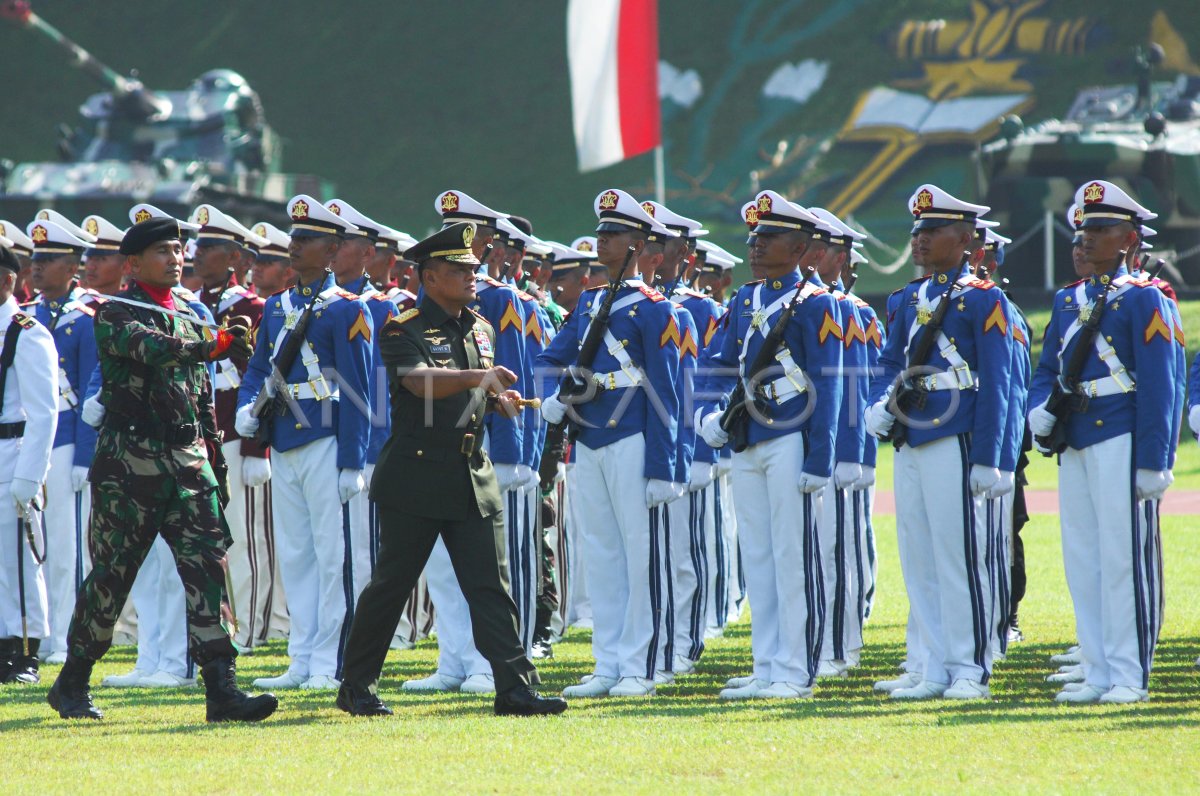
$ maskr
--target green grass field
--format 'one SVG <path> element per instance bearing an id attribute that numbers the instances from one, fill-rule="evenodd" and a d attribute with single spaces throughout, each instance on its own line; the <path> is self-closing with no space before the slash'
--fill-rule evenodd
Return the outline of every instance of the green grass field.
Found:
<path id="1" fill-rule="evenodd" d="M 9 751 L 4 783 L 12 793 L 94 792 L 379 791 L 430 792 L 794 792 L 804 789 L 868 792 L 1024 791 L 1167 792 L 1197 789 L 1195 756 L 1200 740 L 1200 671 L 1192 665 L 1200 649 L 1200 545 L 1191 518 L 1163 518 L 1168 609 L 1148 704 L 1126 707 L 1054 705 L 1048 657 L 1073 641 L 1071 610 L 1063 578 L 1056 523 L 1042 516 L 1025 530 L 1030 586 L 1021 621 L 1028 638 L 996 667 L 990 704 L 895 704 L 871 691 L 872 680 L 891 675 L 901 658 L 906 602 L 896 559 L 894 521 L 883 516 L 877 520 L 881 562 L 878 609 L 868 628 L 862 667 L 848 680 L 818 687 L 817 698 L 806 702 L 723 704 L 715 697 L 724 679 L 749 671 L 749 623 L 743 620 L 710 645 L 696 675 L 661 689 L 657 699 L 575 701 L 564 718 L 538 720 L 496 719 L 484 697 L 401 695 L 399 681 L 432 671 L 437 653 L 432 642 L 388 657 L 381 695 L 397 712 L 391 719 L 354 720 L 332 707 L 333 693 L 284 693 L 277 716 L 258 726 L 207 726 L 201 692 L 94 691 L 107 719 L 97 724 L 65 723 L 52 714 L 43 699 L 57 667 L 46 667 L 42 686 L 0 690 L 0 733 Z M 546 691 L 556 692 L 590 670 L 588 634 L 575 630 L 542 668 Z M 240 659 L 242 679 L 276 673 L 285 666 L 282 644 Z M 132 668 L 132 649 L 119 648 L 97 667 L 95 679 Z"/>

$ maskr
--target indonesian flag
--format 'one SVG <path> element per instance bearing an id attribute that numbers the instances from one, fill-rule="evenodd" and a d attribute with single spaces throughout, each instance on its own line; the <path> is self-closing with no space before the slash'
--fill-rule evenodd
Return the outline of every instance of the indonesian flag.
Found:
<path id="1" fill-rule="evenodd" d="M 580 172 L 595 170 L 653 149 L 661 143 L 661 124 L 658 91 L 658 48 L 656 0 L 569 0 L 567 15 L 567 46 L 572 93 L 573 119 Z"/>

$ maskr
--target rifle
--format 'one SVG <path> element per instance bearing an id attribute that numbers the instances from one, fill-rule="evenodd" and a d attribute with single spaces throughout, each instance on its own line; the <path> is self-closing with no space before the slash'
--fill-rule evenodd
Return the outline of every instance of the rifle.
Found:
<path id="1" fill-rule="evenodd" d="M 912 412 L 924 408 L 929 392 L 921 381 L 913 379 L 910 373 L 913 369 L 927 365 L 949 309 L 952 297 L 958 286 L 956 281 L 943 295 L 925 326 L 925 331 L 915 348 L 911 350 L 908 365 L 886 406 L 887 411 L 896 418 L 891 430 L 883 439 L 891 442 L 898 451 L 907 439 L 908 427 L 902 420 Z"/>
<path id="2" fill-rule="evenodd" d="M 756 384 L 754 396 L 746 395 L 746 382 L 757 380 L 768 368 L 772 367 L 788 326 L 800 301 L 804 290 L 816 270 L 811 266 L 799 283 L 789 303 L 780 314 L 768 332 L 761 347 L 746 372 L 744 378 L 740 378 L 730 395 L 729 402 L 719 421 L 721 428 L 729 434 L 735 452 L 742 452 L 748 445 L 748 435 L 750 423 L 749 405 L 752 401 L 760 413 L 766 414 L 766 403 Z"/>
<path id="3" fill-rule="evenodd" d="M 858 279 L 858 273 L 852 273 L 846 280 L 843 292 L 848 296 L 851 292 Z"/>
<path id="4" fill-rule="evenodd" d="M 251 415 L 259 421 L 258 428 L 253 438 L 264 449 L 269 447 L 273 425 L 276 418 L 284 415 L 287 409 L 287 384 L 284 373 L 290 369 L 298 357 L 305 338 L 306 330 L 319 297 L 315 295 L 299 316 L 295 324 L 272 361 L 272 370 L 252 406 Z"/>
<path id="5" fill-rule="evenodd" d="M 1055 417 L 1057 422 L 1046 436 L 1035 436 L 1035 440 L 1046 451 L 1042 454 L 1047 457 L 1064 452 L 1067 447 L 1066 427 L 1068 419 L 1072 413 L 1085 411 L 1089 402 L 1089 396 L 1078 394 L 1079 377 L 1094 346 L 1095 339 L 1099 332 L 1099 326 L 1107 304 L 1108 292 L 1114 288 L 1111 282 L 1105 291 L 1099 296 L 1076 336 L 1076 345 L 1064 370 L 1056 381 L 1052 392 L 1045 404 L 1045 409 Z"/>
<path id="6" fill-rule="evenodd" d="M 584 404 L 595 396 L 596 384 L 590 379 L 590 371 L 603 342 L 608 326 L 612 306 L 622 285 L 625 274 L 636 251 L 635 246 L 630 246 L 616 279 L 610 282 L 584 338 L 575 364 L 564 374 L 559 387 L 559 398 L 570 404 Z M 556 436 L 566 432 L 568 442 L 573 442 L 580 430 L 579 423 L 569 418 L 549 428 L 549 434 Z"/>

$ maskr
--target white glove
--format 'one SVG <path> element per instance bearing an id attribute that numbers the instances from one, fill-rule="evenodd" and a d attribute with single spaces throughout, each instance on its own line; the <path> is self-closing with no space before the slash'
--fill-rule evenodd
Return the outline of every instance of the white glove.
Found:
<path id="1" fill-rule="evenodd" d="M 833 476 L 835 487 L 840 489 L 844 489 L 852 486 L 862 476 L 862 466 L 856 463 L 842 462 L 836 463 Z"/>
<path id="2" fill-rule="evenodd" d="M 684 493 L 684 486 L 678 483 L 657 479 L 647 479 L 646 488 L 646 505 L 648 509 L 673 501 Z"/>
<path id="3" fill-rule="evenodd" d="M 801 493 L 806 494 L 812 494 L 817 492 L 824 488 L 829 481 L 829 477 L 824 477 L 818 476 L 802 471 L 798 481 L 798 487 Z"/>
<path id="4" fill-rule="evenodd" d="M 1031 432 L 1035 436 L 1045 436 L 1051 433 L 1056 423 L 1056 417 L 1045 408 L 1046 404 L 1043 402 L 1030 410 L 1028 414 L 1028 421 Z"/>
<path id="5" fill-rule="evenodd" d="M 1015 473 L 1010 471 L 1001 471 L 999 473 L 999 478 L 997 482 L 987 490 L 986 495 L 987 499 L 994 499 L 1002 497 L 1013 492 L 1015 488 Z"/>
<path id="6" fill-rule="evenodd" d="M 27 510 L 30 505 L 38 494 L 41 487 L 40 483 L 28 479 L 20 478 L 14 478 L 11 483 L 11 494 L 19 510 Z"/>
<path id="7" fill-rule="evenodd" d="M 886 402 L 882 400 L 869 406 L 863 415 L 867 431 L 873 436 L 881 439 L 890 432 L 896 418 L 886 408 Z"/>
<path id="8" fill-rule="evenodd" d="M 1035 437 L 1032 441 L 1032 446 L 1039 454 L 1048 455 L 1052 453 L 1049 448 L 1042 446 L 1040 442 L 1039 443 Z"/>
<path id="9" fill-rule="evenodd" d="M 560 400 L 557 391 L 542 401 L 541 408 L 541 413 L 546 422 L 552 425 L 555 425 L 562 422 L 568 411 L 568 406 Z"/>
<path id="10" fill-rule="evenodd" d="M 240 436 L 244 438 L 252 438 L 259 428 L 259 420 L 252 416 L 252 404 L 246 404 L 237 410 L 235 417 L 235 429 Z"/>
<path id="11" fill-rule="evenodd" d="M 516 466 L 519 480 L 515 488 L 523 488 L 527 489 L 540 483 L 537 473 L 529 466 L 524 464 Z"/>
<path id="12" fill-rule="evenodd" d="M 339 469 L 338 486 L 340 499 L 343 504 L 347 503 L 364 489 L 364 482 L 361 470 L 355 469 Z"/>
<path id="13" fill-rule="evenodd" d="M 1135 479 L 1137 500 L 1158 500 L 1162 498 L 1166 490 L 1174 480 L 1172 472 L 1168 470 L 1157 471 L 1146 469 L 1137 469 Z M 14 491 L 16 483 L 14 480 Z"/>
<path id="14" fill-rule="evenodd" d="M 564 481 L 567 473 L 567 464 L 564 462 L 558 462 L 553 480 L 555 484 L 560 483 Z"/>
<path id="15" fill-rule="evenodd" d="M 694 463 L 691 469 L 689 485 L 689 490 L 693 492 L 701 491 L 710 485 L 715 478 L 716 472 L 716 465 L 709 463 Z"/>
<path id="16" fill-rule="evenodd" d="M 72 488 L 74 492 L 79 492 L 83 491 L 87 488 L 89 472 L 89 467 L 81 466 L 73 466 L 71 472 Z"/>
<path id="17" fill-rule="evenodd" d="M 523 480 L 519 471 L 519 465 L 512 464 L 494 463 L 494 468 L 498 485 L 500 492 L 507 492 L 517 487 Z"/>
<path id="18" fill-rule="evenodd" d="M 1188 414 L 1188 423 L 1194 435 L 1200 436 L 1200 403 L 1191 408 Z"/>
<path id="19" fill-rule="evenodd" d="M 875 467 L 864 465 L 862 467 L 862 474 L 852 487 L 855 489 L 864 489 L 874 485 L 876 480 Z"/>
<path id="20" fill-rule="evenodd" d="M 729 475 L 732 470 L 732 461 L 731 457 L 723 456 L 718 458 L 716 466 L 716 476 L 718 477 Z"/>
<path id="21" fill-rule="evenodd" d="M 709 446 L 715 449 L 723 447 L 730 439 L 729 434 L 720 425 L 721 413 L 713 412 L 700 419 L 699 434 Z"/>
<path id="22" fill-rule="evenodd" d="M 248 456 L 243 457 L 241 474 L 245 486 L 253 488 L 264 485 L 271 478 L 272 472 L 270 459 Z"/>
<path id="23" fill-rule="evenodd" d="M 990 489 L 997 484 L 1000 478 L 1000 472 L 998 468 L 988 467 L 976 464 L 971 466 L 970 475 L 970 487 L 972 495 L 978 496 L 983 495 Z"/>
<path id="24" fill-rule="evenodd" d="M 99 428 L 103 421 L 106 411 L 104 406 L 99 399 L 100 393 L 98 392 L 84 401 L 81 410 L 81 416 L 85 423 L 94 428 Z"/>

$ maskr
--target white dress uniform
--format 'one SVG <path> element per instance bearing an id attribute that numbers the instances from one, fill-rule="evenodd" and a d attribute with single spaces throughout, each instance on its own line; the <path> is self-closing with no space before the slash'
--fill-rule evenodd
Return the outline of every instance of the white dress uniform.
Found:
<path id="1" fill-rule="evenodd" d="M 26 522 L 20 522 L 12 491 L 15 479 L 43 486 L 49 470 L 52 446 L 58 420 L 58 374 L 56 349 L 50 332 L 27 315 L 19 312 L 16 300 L 10 296 L 0 307 L 0 333 L 4 340 L 17 334 L 11 367 L 5 368 L 0 411 L 0 537 L 4 542 L 0 556 L 0 639 L 14 640 L 18 656 L 24 653 L 22 639 L 41 641 L 49 636 L 48 600 L 44 569 L 37 559 L 46 554 L 46 538 L 39 511 L 32 511 L 33 527 L 27 534 Z M 37 558 L 27 538 L 33 536 Z M 31 647 L 30 656 L 37 651 Z"/>

